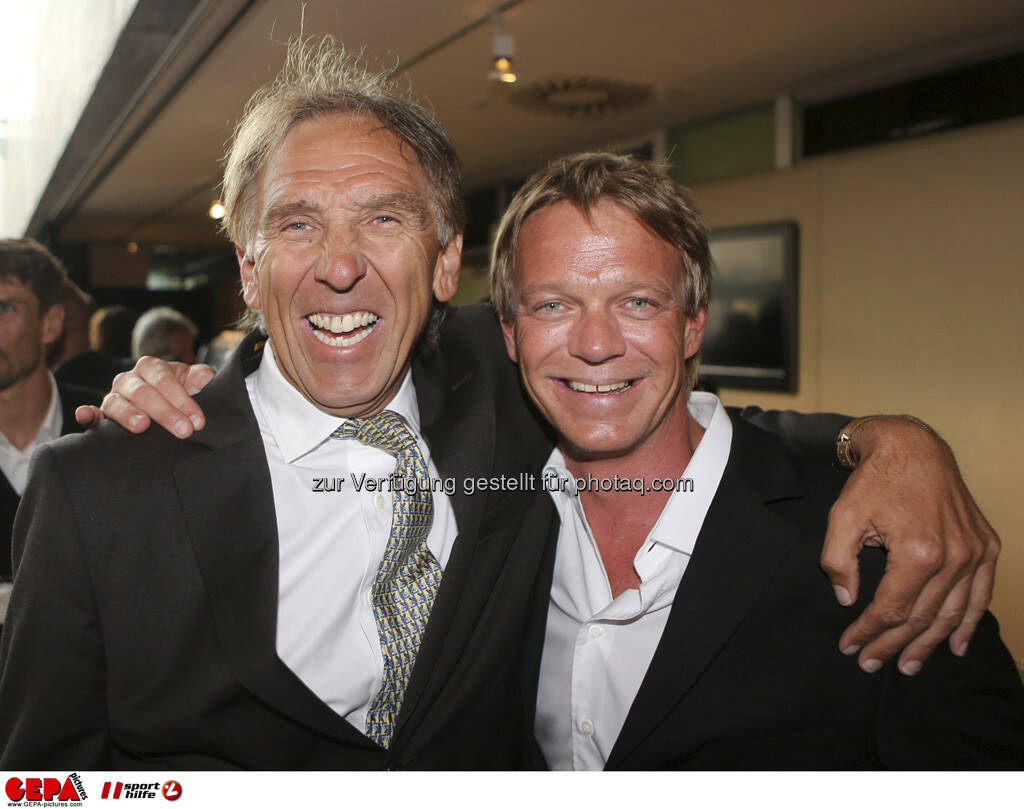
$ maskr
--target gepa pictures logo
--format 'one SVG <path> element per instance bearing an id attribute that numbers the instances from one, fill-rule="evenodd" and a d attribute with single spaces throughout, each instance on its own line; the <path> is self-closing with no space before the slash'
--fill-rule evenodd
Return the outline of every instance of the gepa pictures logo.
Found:
<path id="1" fill-rule="evenodd" d="M 87 796 L 85 789 L 77 773 L 71 773 L 63 780 L 52 777 L 30 777 L 23 779 L 13 776 L 6 781 L 5 792 L 11 806 L 30 805 L 36 802 L 80 804 Z"/>

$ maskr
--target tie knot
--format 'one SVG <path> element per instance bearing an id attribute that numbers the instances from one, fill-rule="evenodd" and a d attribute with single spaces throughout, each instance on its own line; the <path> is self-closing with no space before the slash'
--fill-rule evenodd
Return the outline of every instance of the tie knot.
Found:
<path id="1" fill-rule="evenodd" d="M 372 417 L 349 419 L 335 430 L 330 437 L 338 439 L 354 439 L 366 445 L 397 454 L 415 444 L 415 440 L 405 419 L 395 411 L 384 410 Z"/>

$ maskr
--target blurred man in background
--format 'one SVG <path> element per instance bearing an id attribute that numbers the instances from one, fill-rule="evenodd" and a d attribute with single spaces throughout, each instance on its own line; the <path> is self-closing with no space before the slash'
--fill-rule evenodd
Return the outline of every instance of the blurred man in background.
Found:
<path id="1" fill-rule="evenodd" d="M 82 431 L 74 417 L 74 410 L 80 405 L 97 403 L 101 397 L 97 393 L 72 386 L 58 385 L 46 364 L 46 351 L 62 334 L 65 310 L 60 301 L 66 276 L 58 260 L 40 244 L 30 239 L 0 239 L 0 471 L 0 625 L 4 619 L 11 578 L 11 532 L 16 511 L 26 484 L 33 455 L 39 447 L 65 433 Z"/>

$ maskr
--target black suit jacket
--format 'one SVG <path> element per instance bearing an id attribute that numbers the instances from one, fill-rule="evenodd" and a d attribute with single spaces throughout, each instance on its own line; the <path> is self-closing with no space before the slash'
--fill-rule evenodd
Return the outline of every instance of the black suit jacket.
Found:
<path id="1" fill-rule="evenodd" d="M 107 424 L 97 432 L 58 441 L 41 452 L 16 525 L 14 591 L 0 659 L 0 739 L 6 742 L 0 769 L 251 768 L 514 768 L 521 763 L 531 707 L 521 692 L 519 655 L 531 606 L 543 597 L 534 589 L 549 535 L 546 511 L 540 531 L 530 527 L 538 499 L 530 492 L 495 491 L 467 496 L 461 478 L 537 471 L 550 451 L 549 438 L 521 403 L 516 375 L 508 362 L 491 312 L 480 308 L 451 313 L 439 350 L 413 367 L 423 430 L 440 475 L 460 479 L 452 504 L 459 530 L 405 696 L 390 751 L 380 749 L 319 700 L 276 655 L 278 544 L 271 482 L 263 446 L 242 380 L 258 362 L 261 343 L 251 336 L 199 398 L 209 426 L 184 442 L 155 429 L 138 438 Z"/>
<path id="2" fill-rule="evenodd" d="M 733 443 L 724 476 L 705 520 L 654 657 L 607 762 L 607 769 L 699 769 L 712 770 L 893 768 L 898 769 L 1021 768 L 1024 764 L 1024 701 L 1020 680 L 991 614 L 984 616 L 965 659 L 954 658 L 944 643 L 914 678 L 900 675 L 891 661 L 879 674 L 867 674 L 838 650 L 838 639 L 854 613 L 838 605 L 818 563 L 829 510 L 847 474 L 828 462 L 788 454 L 776 438 L 733 415 Z M 862 579 L 859 608 L 870 601 L 884 564 L 884 552 L 872 548 L 861 555 Z M 532 666 L 539 666 L 540 639 L 535 635 Z"/>
<path id="3" fill-rule="evenodd" d="M 5 476 L 0 472 L 0 581 L 10 581 L 12 567 L 11 534 L 16 512 L 21 499 Z M 83 429 L 77 422 L 74 415 L 76 408 L 82 405 L 99 405 L 104 395 L 94 390 L 71 384 L 64 384 L 58 381 L 58 393 L 62 410 L 62 436 L 83 431 Z"/>

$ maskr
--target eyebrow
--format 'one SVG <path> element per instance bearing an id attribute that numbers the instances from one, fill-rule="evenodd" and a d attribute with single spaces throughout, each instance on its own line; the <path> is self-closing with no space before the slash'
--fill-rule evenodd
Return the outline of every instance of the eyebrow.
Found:
<path id="1" fill-rule="evenodd" d="M 392 210 L 403 213 L 409 216 L 414 227 L 422 228 L 428 224 L 428 209 L 421 197 L 409 192 L 398 191 L 389 193 L 383 193 L 358 202 L 354 207 L 358 210 L 367 212 L 377 210 Z"/>
<path id="2" fill-rule="evenodd" d="M 262 225 L 300 214 L 318 214 L 323 212 L 323 208 L 318 204 L 303 200 L 273 205 L 265 211 L 261 223 Z"/>

